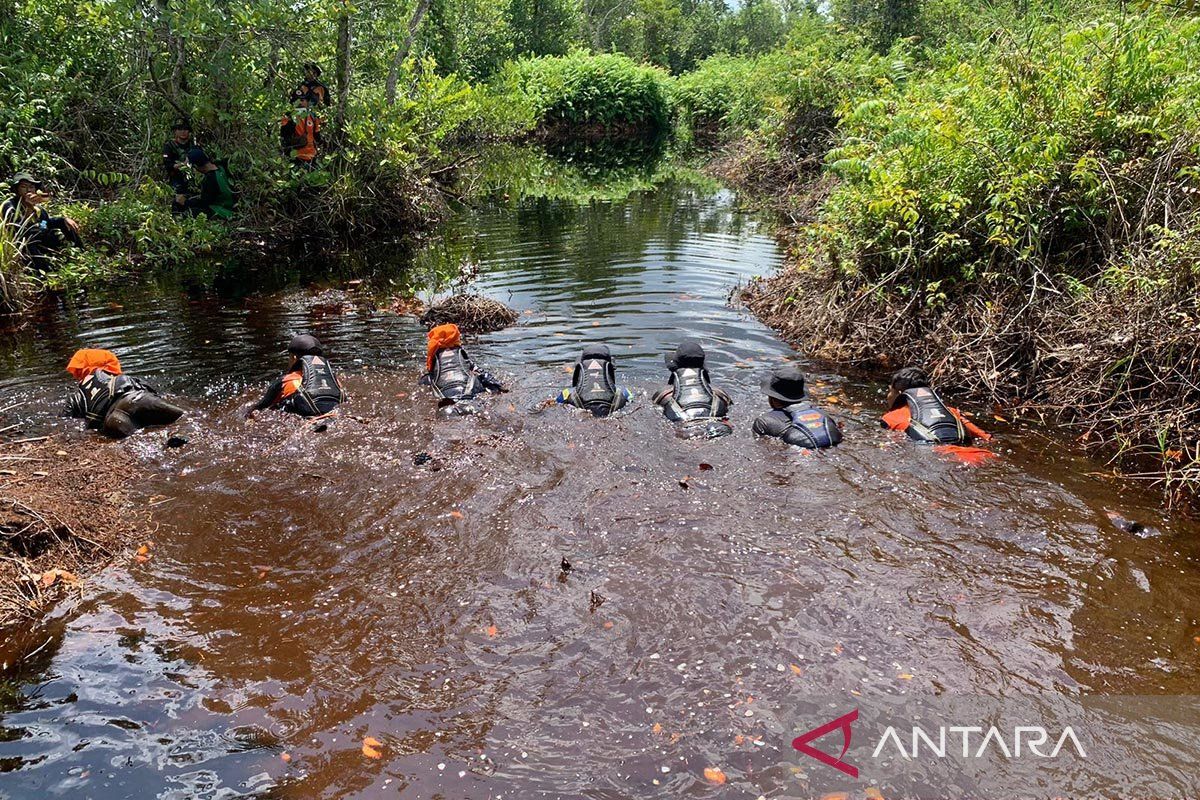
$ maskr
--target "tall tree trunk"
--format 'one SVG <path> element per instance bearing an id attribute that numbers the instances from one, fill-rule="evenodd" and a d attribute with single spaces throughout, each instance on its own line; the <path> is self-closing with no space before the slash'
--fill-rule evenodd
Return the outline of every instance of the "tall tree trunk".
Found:
<path id="1" fill-rule="evenodd" d="M 338 25 L 336 64 L 336 72 L 337 98 L 335 116 L 336 137 L 340 141 L 344 140 L 344 135 L 347 118 L 347 110 L 350 91 L 351 69 L 351 13 L 348 2 L 344 2 Z"/>
<path id="2" fill-rule="evenodd" d="M 395 53 L 390 67 L 386 84 L 386 100 L 389 105 L 395 105 L 399 70 L 410 51 L 415 35 L 431 3 L 431 0 L 419 0 L 409 21 L 406 38 Z"/>

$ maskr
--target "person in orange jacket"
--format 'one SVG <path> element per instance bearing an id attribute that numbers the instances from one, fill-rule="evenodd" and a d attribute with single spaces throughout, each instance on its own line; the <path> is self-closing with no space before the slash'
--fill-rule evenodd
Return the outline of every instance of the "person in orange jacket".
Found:
<path id="1" fill-rule="evenodd" d="M 284 155 L 292 158 L 294 164 L 312 169 L 318 153 L 318 145 L 322 143 L 321 138 L 322 121 L 310 107 L 312 103 L 311 95 L 305 94 L 296 98 L 296 107 L 294 111 L 284 115 L 280 124 L 280 144 Z"/>
<path id="2" fill-rule="evenodd" d="M 67 412 L 70 416 L 85 419 L 88 428 L 96 429 L 114 438 L 124 438 L 146 426 L 171 424 L 183 416 L 184 410 L 163 400 L 152 387 L 140 380 L 124 374 L 118 358 L 111 351 L 100 349 L 79 349 L 73 356 L 65 369 L 78 382 L 69 395 Z"/>
<path id="3" fill-rule="evenodd" d="M 960 411 L 945 404 L 931 387 L 930 379 L 924 370 L 918 367 L 907 367 L 898 371 L 892 376 L 886 403 L 889 410 L 883 416 L 881 422 L 885 428 L 906 433 L 913 440 L 928 443 L 966 446 L 974 440 L 990 441 L 991 436 L 965 418 Z"/>
<path id="4" fill-rule="evenodd" d="M 288 348 L 291 359 L 288 371 L 272 382 L 260 400 L 246 412 L 246 417 L 251 419 L 258 410 L 279 409 L 305 417 L 322 417 L 334 413 L 340 404 L 346 400 L 346 395 L 340 381 L 326 357 L 322 346 L 318 339 L 310 335 L 297 335 L 290 342 Z"/>

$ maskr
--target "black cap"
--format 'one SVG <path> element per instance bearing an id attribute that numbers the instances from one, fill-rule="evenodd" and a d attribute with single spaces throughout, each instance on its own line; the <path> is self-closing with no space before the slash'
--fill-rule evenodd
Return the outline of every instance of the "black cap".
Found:
<path id="1" fill-rule="evenodd" d="M 611 354 L 609 349 L 604 343 L 590 343 L 584 346 L 581 356 L 581 360 L 587 360 L 598 359 L 611 360 Z"/>
<path id="2" fill-rule="evenodd" d="M 197 146 L 189 149 L 187 156 L 188 162 L 195 167 L 201 167 L 211 162 L 205 151 L 201 148 Z"/>
<path id="3" fill-rule="evenodd" d="M 320 77 L 322 73 L 321 67 L 316 63 L 311 61 L 303 63 L 303 69 L 307 71 L 311 69 L 316 72 L 317 76 Z"/>
<path id="4" fill-rule="evenodd" d="M 909 366 L 896 371 L 891 378 L 890 387 L 902 392 L 909 389 L 930 387 L 931 383 L 928 374 L 921 367 Z"/>
<path id="5" fill-rule="evenodd" d="M 298 335 L 293 337 L 288 346 L 288 352 L 294 355 L 300 356 L 311 355 L 320 356 L 324 355 L 322 346 L 320 342 L 316 337 L 309 335 Z"/>
<path id="6" fill-rule="evenodd" d="M 172 131 L 185 130 L 191 132 L 192 129 L 190 121 L 186 118 L 179 118 L 172 124 Z"/>
<path id="7" fill-rule="evenodd" d="M 805 376 L 799 368 L 791 365 L 787 365 L 779 368 L 761 382 L 762 389 L 766 395 L 788 404 L 800 402 L 805 396 Z"/>
<path id="8" fill-rule="evenodd" d="M 684 339 L 677 347 L 673 355 L 665 357 L 666 363 L 671 370 L 682 368 L 703 368 L 705 363 L 706 355 L 702 345 L 696 339 Z"/>

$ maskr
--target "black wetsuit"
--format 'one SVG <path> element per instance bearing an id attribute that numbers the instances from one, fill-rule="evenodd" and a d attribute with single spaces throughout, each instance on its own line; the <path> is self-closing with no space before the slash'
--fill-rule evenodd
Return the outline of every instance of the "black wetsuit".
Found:
<path id="1" fill-rule="evenodd" d="M 73 388 L 68 400 L 67 412 L 73 417 L 85 419 L 88 427 L 117 438 L 123 438 L 146 426 L 170 424 L 179 419 L 185 411 L 161 399 L 153 388 L 138 379 L 101 370 L 96 370 Z"/>
<path id="2" fill-rule="evenodd" d="M 672 370 L 668 387 L 655 397 L 655 402 L 662 407 L 664 415 L 673 422 L 679 422 L 712 419 L 722 419 L 728 415 L 731 400 L 722 390 L 712 387 L 707 370 L 702 367 L 680 367 Z"/>
<path id="3" fill-rule="evenodd" d="M 298 358 L 291 371 L 274 380 L 268 387 L 264 395 L 252 409 L 259 410 L 274 408 L 307 417 L 323 416 L 332 412 L 347 398 L 331 365 L 323 356 L 306 355 Z"/>
<path id="4" fill-rule="evenodd" d="M 925 387 L 908 389 L 902 392 L 902 396 L 907 404 L 911 419 L 906 432 L 909 437 L 918 441 L 937 444 L 948 444 L 965 445 L 970 443 L 972 438 L 959 418 L 952 412 L 932 389 Z"/>
<path id="5" fill-rule="evenodd" d="M 805 401 L 786 406 L 781 409 L 774 409 L 758 417 L 753 424 L 754 434 L 782 439 L 787 444 L 808 449 L 820 449 L 834 446 L 842 441 L 842 433 L 836 423 L 827 413 Z"/>
<path id="6" fill-rule="evenodd" d="M 430 385 L 439 399 L 457 401 L 470 399 L 486 391 L 499 392 L 503 390 L 502 385 L 489 373 L 477 371 L 464 347 L 449 347 L 441 350 L 436 353 L 432 370 L 422 378 L 422 383 Z"/>

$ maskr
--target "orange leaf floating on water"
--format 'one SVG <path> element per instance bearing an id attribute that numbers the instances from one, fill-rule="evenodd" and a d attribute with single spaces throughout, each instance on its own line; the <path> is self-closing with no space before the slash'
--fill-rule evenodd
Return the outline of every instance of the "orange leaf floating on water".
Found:
<path id="1" fill-rule="evenodd" d="M 461 512 L 456 510 L 452 510 L 449 514 L 452 518 L 457 519 L 463 519 L 465 515 Z"/>
<path id="2" fill-rule="evenodd" d="M 498 629 L 496 625 L 492 624 L 486 628 L 486 632 L 489 638 L 494 638 L 498 633 Z"/>
<path id="3" fill-rule="evenodd" d="M 655 723 L 652 728 L 652 733 L 656 734 L 661 734 L 663 730 L 661 723 Z"/>
<path id="4" fill-rule="evenodd" d="M 899 679 L 904 680 L 912 680 L 914 677 L 914 675 L 910 673 L 900 673 L 898 676 Z"/>
<path id="5" fill-rule="evenodd" d="M 364 738 L 363 743 L 366 745 L 376 748 L 382 747 L 382 743 L 373 737 L 368 736 Z"/>
<path id="6" fill-rule="evenodd" d="M 258 577 L 260 580 L 266 577 L 266 576 L 272 569 L 272 567 L 267 565 L 256 565 L 251 568 L 258 573 Z"/>
<path id="7" fill-rule="evenodd" d="M 803 673 L 803 669 L 792 662 L 789 666 L 792 672 L 797 676 L 801 676 Z"/>
<path id="8" fill-rule="evenodd" d="M 508 409 L 511 413 L 516 411 L 516 407 L 514 403 L 509 403 L 508 405 Z"/>
<path id="9" fill-rule="evenodd" d="M 146 544 L 138 548 L 135 555 L 144 556 L 148 554 L 150 547 Z"/>
<path id="10" fill-rule="evenodd" d="M 150 557 L 146 555 L 139 554 L 134 556 L 137 563 L 145 563 L 149 561 Z"/>
<path id="11" fill-rule="evenodd" d="M 740 746 L 744 744 L 745 740 L 745 736 L 741 734 L 737 734 L 734 738 L 734 742 L 735 746 Z"/>
<path id="12" fill-rule="evenodd" d="M 849 800 L 849 794 L 844 792 L 838 792 L 836 793 L 830 793 L 822 796 L 821 800 Z"/>
<path id="13" fill-rule="evenodd" d="M 381 759 L 382 755 L 380 751 L 374 747 L 371 746 L 364 743 L 362 747 L 362 753 L 365 757 L 373 759 Z"/>
<path id="14" fill-rule="evenodd" d="M 994 414 L 993 419 L 998 422 L 1004 423 L 1008 423 L 1009 420 L 999 415 Z"/>
<path id="15" fill-rule="evenodd" d="M 871 787 L 865 790 L 865 796 L 866 800 L 885 800 L 885 798 L 877 788 Z"/>
<path id="16" fill-rule="evenodd" d="M 704 771 L 704 778 L 711 783 L 718 785 L 722 785 L 726 783 L 727 779 L 725 775 L 721 769 L 717 767 L 707 767 Z"/>
<path id="17" fill-rule="evenodd" d="M 613 628 L 615 624 L 611 621 L 605 621 L 603 625 L 604 629 L 608 630 Z"/>
<path id="18" fill-rule="evenodd" d="M 1164 454 L 1165 458 L 1175 461 L 1181 461 L 1183 454 L 1182 450 L 1176 449 L 1167 449 Z"/>
<path id="19" fill-rule="evenodd" d="M 284 763 L 290 763 L 293 757 L 287 752 L 283 752 L 280 757 Z"/>
<path id="20" fill-rule="evenodd" d="M 843 646 L 838 642 L 831 651 L 833 655 L 841 655 L 844 651 Z"/>

